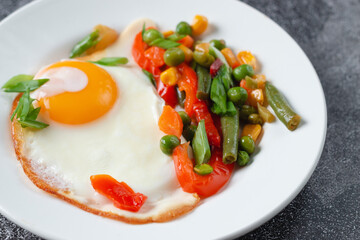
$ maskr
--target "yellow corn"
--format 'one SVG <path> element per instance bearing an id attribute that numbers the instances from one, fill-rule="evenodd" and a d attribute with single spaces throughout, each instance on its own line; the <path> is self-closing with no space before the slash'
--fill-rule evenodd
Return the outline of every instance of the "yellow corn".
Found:
<path id="1" fill-rule="evenodd" d="M 196 36 L 201 34 L 207 29 L 208 23 L 208 19 L 204 16 L 200 15 L 196 15 L 193 20 L 192 27 L 192 34 Z"/>
<path id="2" fill-rule="evenodd" d="M 97 30 L 99 31 L 99 42 L 94 46 L 90 48 L 86 51 L 85 55 L 88 55 L 97 51 L 103 50 L 116 41 L 118 34 L 115 30 L 104 25 L 98 24 L 100 25 L 98 25 L 94 27 L 94 31 Z"/>
<path id="3" fill-rule="evenodd" d="M 230 48 L 225 48 L 221 50 L 221 52 L 224 56 L 229 65 L 233 68 L 238 66 L 239 64 L 239 63 L 234 54 Z"/>
<path id="4" fill-rule="evenodd" d="M 200 43 L 195 46 L 195 51 L 207 53 L 209 52 L 209 48 L 210 44 L 208 43 Z"/>
<path id="5" fill-rule="evenodd" d="M 257 75 L 253 75 L 252 77 L 257 83 L 258 88 L 263 89 L 265 88 L 266 79 L 265 75 L 261 74 L 255 74 Z"/>
<path id="6" fill-rule="evenodd" d="M 247 51 L 242 51 L 237 54 L 237 58 L 240 64 L 248 64 L 252 66 L 254 70 L 257 70 L 258 64 L 257 66 L 257 61 L 255 57 L 251 52 Z"/>
<path id="7" fill-rule="evenodd" d="M 170 35 L 174 34 L 174 31 L 170 30 L 162 33 L 165 38 L 169 37 Z"/>
<path id="8" fill-rule="evenodd" d="M 161 73 L 160 76 L 160 80 L 165 84 L 169 86 L 174 86 L 178 81 L 180 77 L 180 75 L 176 67 L 171 67 Z"/>
<path id="9" fill-rule="evenodd" d="M 243 130 L 241 136 L 247 136 L 251 137 L 254 141 L 255 142 L 256 142 L 260 134 L 262 129 L 261 125 L 257 124 L 246 124 L 243 128 Z"/>
<path id="10" fill-rule="evenodd" d="M 191 62 L 191 61 L 193 57 L 193 52 L 191 51 L 192 50 L 183 45 L 181 45 L 177 48 L 180 48 L 182 51 L 183 49 L 183 51 L 185 55 L 185 62 Z"/>
<path id="11" fill-rule="evenodd" d="M 248 101 L 251 106 L 256 107 L 257 107 L 257 103 L 260 103 L 258 104 L 263 105 L 264 103 L 264 97 L 263 90 L 261 89 L 255 89 L 254 91 L 253 89 L 248 97 Z"/>

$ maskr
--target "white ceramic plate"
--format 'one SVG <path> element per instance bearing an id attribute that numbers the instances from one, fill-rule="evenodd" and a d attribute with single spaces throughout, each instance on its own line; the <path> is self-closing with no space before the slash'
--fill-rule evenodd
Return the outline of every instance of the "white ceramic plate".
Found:
<path id="1" fill-rule="evenodd" d="M 1 93 L 0 100 L 2 107 L 0 114 L 0 212 L 21 226 L 45 238 L 76 239 L 103 239 L 107 238 L 128 239 L 136 239 L 149 237 L 159 239 L 209 239 L 239 236 L 252 230 L 271 218 L 287 205 L 301 190 L 311 175 L 322 152 L 326 131 L 326 106 L 323 92 L 318 78 L 311 63 L 301 49 L 289 35 L 267 17 L 250 7 L 238 1 L 202 0 L 184 0 L 180 3 L 162 0 L 147 1 L 143 0 L 128 1 L 112 0 L 49 0 L 33 2 L 5 19 L 0 25 L 0 85 L 12 76 L 21 73 L 35 73 L 40 67 L 68 56 L 69 51 L 75 42 L 90 31 L 93 26 L 100 23 L 113 27 L 120 31 L 133 20 L 142 17 L 147 17 L 156 21 L 162 30 L 174 29 L 177 23 L 182 20 L 190 22 L 195 14 L 202 14 L 207 16 L 212 25 L 205 38 L 223 38 L 236 52 L 242 50 L 251 50 L 262 63 L 262 71 L 286 96 L 292 105 L 303 118 L 303 124 L 294 132 L 288 131 L 280 121 L 265 125 L 265 133 L 260 145 L 260 151 L 254 157 L 254 161 L 250 166 L 236 171 L 227 187 L 218 194 L 205 200 L 191 213 L 174 221 L 159 224 L 131 225 L 90 214 L 51 196 L 37 189 L 26 179 L 15 157 L 10 137 L 8 116 L 13 95 Z"/>

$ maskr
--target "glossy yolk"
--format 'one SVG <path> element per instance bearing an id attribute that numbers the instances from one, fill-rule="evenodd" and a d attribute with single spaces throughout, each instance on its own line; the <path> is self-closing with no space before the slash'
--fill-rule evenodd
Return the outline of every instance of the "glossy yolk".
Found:
<path id="1" fill-rule="evenodd" d="M 61 67 L 71 67 L 80 70 L 85 73 L 88 79 L 88 82 L 85 88 L 76 92 L 65 92 L 52 96 L 45 97 L 38 99 L 42 113 L 48 113 L 48 116 L 53 120 L 60 123 L 76 125 L 74 124 L 82 124 L 90 122 L 99 118 L 108 112 L 114 104 L 116 100 L 118 92 L 117 86 L 115 82 L 108 72 L 92 63 L 77 61 L 62 61 L 49 66 L 37 74 L 40 76 L 49 70 Z"/>

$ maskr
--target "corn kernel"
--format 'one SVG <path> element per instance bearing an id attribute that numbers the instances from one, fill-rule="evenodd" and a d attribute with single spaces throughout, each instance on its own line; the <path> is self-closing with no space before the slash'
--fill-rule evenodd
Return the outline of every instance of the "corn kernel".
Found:
<path id="1" fill-rule="evenodd" d="M 252 66 L 254 70 L 257 70 L 258 67 L 256 58 L 255 57 L 251 52 L 247 51 L 242 51 L 237 54 L 237 58 L 241 66 L 243 64 L 248 64 Z"/>
<path id="2" fill-rule="evenodd" d="M 207 53 L 209 52 L 209 48 L 210 44 L 208 43 L 198 43 L 200 44 L 196 44 L 195 47 L 195 51 L 203 52 Z"/>
<path id="3" fill-rule="evenodd" d="M 201 34 L 207 29 L 208 23 L 208 19 L 204 16 L 200 15 L 196 15 L 193 20 L 192 27 L 192 34 L 196 36 Z"/>
<path id="4" fill-rule="evenodd" d="M 258 104 L 263 105 L 264 101 L 264 97 L 263 90 L 261 89 L 255 89 L 254 91 L 253 89 L 248 97 L 248 100 L 247 100 L 250 105 L 254 107 L 257 107 L 257 103 L 260 103 Z"/>
<path id="5" fill-rule="evenodd" d="M 192 50 L 183 45 L 181 45 L 177 48 L 180 48 L 182 51 L 183 49 L 183 51 L 185 55 L 185 62 L 191 62 L 191 61 L 193 57 L 193 52 L 191 51 Z"/>
<path id="6" fill-rule="evenodd" d="M 246 124 L 243 128 L 241 135 L 241 137 L 243 136 L 247 136 L 251 137 L 254 141 L 255 142 L 256 142 L 261 132 L 262 126 L 258 124 Z"/>
<path id="7" fill-rule="evenodd" d="M 239 67 L 239 63 L 234 54 L 230 48 L 225 48 L 221 50 L 221 52 L 224 56 L 229 65 L 233 68 L 237 67 L 238 65 Z"/>
<path id="8" fill-rule="evenodd" d="M 166 38 L 170 36 L 170 35 L 174 34 L 174 31 L 170 30 L 168 31 L 166 31 L 162 33 L 165 39 Z"/>
<path id="9" fill-rule="evenodd" d="M 160 76 L 160 80 L 165 84 L 169 86 L 175 86 L 178 81 L 180 77 L 180 75 L 176 67 L 171 67 L 161 73 Z"/>
<path id="10" fill-rule="evenodd" d="M 264 89 L 265 87 L 266 79 L 265 75 L 261 74 L 255 74 L 257 75 L 253 75 L 252 77 L 257 83 L 257 88 Z"/>

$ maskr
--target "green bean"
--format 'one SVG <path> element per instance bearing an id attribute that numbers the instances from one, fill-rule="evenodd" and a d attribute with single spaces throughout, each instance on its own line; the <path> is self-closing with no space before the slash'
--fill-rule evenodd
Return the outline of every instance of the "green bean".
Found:
<path id="1" fill-rule="evenodd" d="M 183 124 L 183 128 L 184 128 L 188 127 L 191 123 L 191 119 L 186 112 L 182 111 L 179 111 L 178 113 L 180 116 L 182 120 Z"/>
<path id="2" fill-rule="evenodd" d="M 197 98 L 203 100 L 207 100 L 209 97 L 211 85 L 211 81 L 212 79 L 210 74 L 207 68 L 201 67 L 203 66 L 198 65 L 196 68 L 197 78 L 198 76 L 198 81 Z"/>
<path id="3" fill-rule="evenodd" d="M 194 170 L 197 174 L 202 175 L 207 175 L 213 172 L 213 168 L 208 164 L 203 164 L 199 165 L 196 165 L 194 168 Z"/>
<path id="4" fill-rule="evenodd" d="M 174 148 L 180 144 L 180 142 L 178 138 L 174 135 L 166 135 L 162 137 L 160 141 L 160 148 L 164 154 L 171 155 L 173 151 Z"/>
<path id="5" fill-rule="evenodd" d="M 184 107 L 184 105 L 186 97 L 185 91 L 180 91 L 178 87 L 176 87 L 176 91 L 177 97 L 178 102 L 181 107 Z"/>
<path id="6" fill-rule="evenodd" d="M 98 37 L 99 39 L 99 31 L 97 30 L 95 31 L 94 31 L 85 37 L 74 46 L 70 54 L 70 58 L 72 58 L 80 56 L 87 50 L 95 45 L 99 42 Z"/>
<path id="7" fill-rule="evenodd" d="M 211 156 L 211 153 L 205 128 L 205 124 L 204 120 L 201 120 L 198 124 L 197 131 L 196 129 L 195 135 L 192 142 L 192 146 L 194 154 L 195 160 L 196 165 L 201 165 L 199 164 L 207 163 Z"/>
<path id="8" fill-rule="evenodd" d="M 270 105 L 279 119 L 283 122 L 288 129 L 292 131 L 296 129 L 299 124 L 301 120 L 301 117 L 296 113 L 295 113 L 286 100 L 283 95 L 279 92 L 277 88 L 268 82 L 266 82 L 265 87 L 265 89 L 266 97 Z"/>
<path id="9" fill-rule="evenodd" d="M 237 161 L 236 161 L 239 166 L 241 167 L 247 165 L 249 163 L 250 159 L 249 154 L 245 151 L 241 151 L 241 149 L 238 153 L 238 157 Z"/>
<path id="10" fill-rule="evenodd" d="M 236 110 L 236 114 L 233 116 L 225 116 L 221 117 L 221 127 L 223 135 L 223 161 L 225 164 L 229 164 L 235 162 L 237 159 L 238 148 L 239 128 L 239 114 L 238 110 Z"/>
<path id="11" fill-rule="evenodd" d="M 186 140 L 191 142 L 191 140 L 192 142 L 197 128 L 197 126 L 193 125 L 189 125 L 191 126 L 188 126 L 184 128 L 183 127 L 183 132 L 182 134 Z"/>

